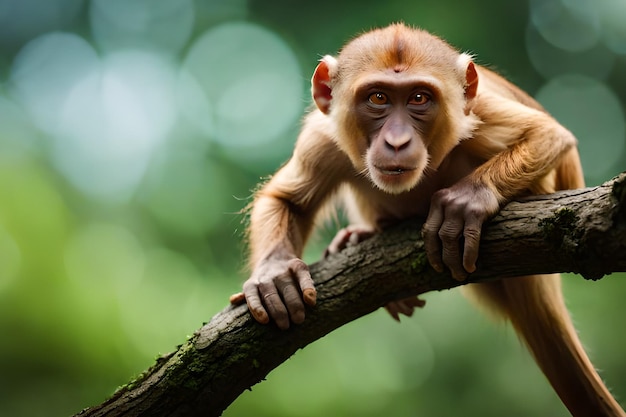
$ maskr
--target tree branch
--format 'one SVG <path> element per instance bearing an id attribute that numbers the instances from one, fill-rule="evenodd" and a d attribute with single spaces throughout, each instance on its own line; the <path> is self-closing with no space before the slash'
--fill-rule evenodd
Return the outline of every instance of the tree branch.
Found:
<path id="1" fill-rule="evenodd" d="M 305 323 L 284 332 L 271 325 L 259 325 L 249 315 L 246 306 L 227 307 L 199 330 L 175 352 L 159 359 L 155 365 L 101 404 L 82 411 L 78 416 L 218 416 L 246 389 L 264 379 L 269 372 L 286 360 L 296 351 L 341 326 L 375 310 L 392 300 L 431 291 L 451 288 L 464 284 L 454 280 L 446 273 L 437 273 L 428 266 L 420 234 L 422 223 L 418 220 L 410 220 L 386 232 L 310 266 L 318 291 L 318 305 L 308 310 Z M 626 271 L 626 172 L 601 186 L 523 199 L 508 204 L 483 230 L 478 268 L 467 282 L 477 282 L 500 278 L 542 273 L 575 272 L 589 279 L 598 279 L 613 272 Z"/>

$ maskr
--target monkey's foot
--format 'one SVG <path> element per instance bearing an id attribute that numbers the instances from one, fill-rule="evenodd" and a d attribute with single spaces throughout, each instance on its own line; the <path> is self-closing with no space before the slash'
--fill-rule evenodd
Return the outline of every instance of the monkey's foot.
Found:
<path id="1" fill-rule="evenodd" d="M 332 254 L 338 253 L 349 246 L 352 246 L 373 236 L 376 232 L 373 228 L 363 225 L 350 225 L 345 228 L 339 230 L 329 245 L 324 252 L 323 257 L 325 258 Z"/>
<path id="2" fill-rule="evenodd" d="M 384 307 L 387 311 L 396 321 L 400 321 L 400 313 L 408 317 L 411 317 L 416 307 L 417 308 L 422 308 L 426 305 L 426 301 L 421 299 L 417 296 L 403 299 L 390 302 Z"/>

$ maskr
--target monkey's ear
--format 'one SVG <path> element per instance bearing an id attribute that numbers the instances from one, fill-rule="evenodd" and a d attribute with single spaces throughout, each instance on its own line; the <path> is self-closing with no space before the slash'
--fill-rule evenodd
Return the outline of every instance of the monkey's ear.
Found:
<path id="1" fill-rule="evenodd" d="M 325 114 L 329 114 L 332 95 L 332 90 L 330 86 L 331 76 L 335 72 L 337 65 L 337 60 L 333 57 L 327 54 L 320 62 L 316 68 L 311 81 L 312 86 L 311 88 L 312 96 L 318 108 Z"/>
<path id="2" fill-rule="evenodd" d="M 478 75 L 474 63 L 470 61 L 467 66 L 466 70 L 465 79 L 466 77 L 465 96 L 466 100 L 470 100 L 474 98 L 477 94 L 478 82 Z"/>

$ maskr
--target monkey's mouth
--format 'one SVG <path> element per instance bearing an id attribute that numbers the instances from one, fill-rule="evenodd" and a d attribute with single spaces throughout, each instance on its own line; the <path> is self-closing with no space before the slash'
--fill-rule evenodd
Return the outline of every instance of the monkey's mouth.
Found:
<path id="1" fill-rule="evenodd" d="M 412 167 L 392 166 L 390 167 L 376 167 L 376 168 L 380 173 L 384 175 L 395 176 L 404 174 L 415 170 L 416 169 Z"/>
<path id="2" fill-rule="evenodd" d="M 419 172 L 418 167 L 399 165 L 390 165 L 378 166 L 374 165 L 371 174 L 371 178 L 374 184 L 380 189 L 391 194 L 398 194 L 409 190 L 414 187 L 419 179 Z"/>

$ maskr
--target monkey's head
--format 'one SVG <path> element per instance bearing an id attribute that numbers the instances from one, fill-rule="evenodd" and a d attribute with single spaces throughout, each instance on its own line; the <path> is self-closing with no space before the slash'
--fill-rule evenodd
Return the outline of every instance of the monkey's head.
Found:
<path id="1" fill-rule="evenodd" d="M 357 171 L 365 173 L 377 187 L 384 191 L 395 194 L 407 191 L 417 185 L 427 169 L 436 169 L 448 153 L 462 140 L 471 136 L 477 120 L 468 110 L 468 104 L 476 95 L 478 77 L 470 56 L 457 51 L 444 41 L 424 31 L 397 24 L 385 28 L 369 32 L 349 42 L 342 50 L 337 58 L 326 56 L 319 63 L 312 78 L 312 96 L 319 110 L 333 118 L 337 131 L 337 144 L 349 157 Z"/>

